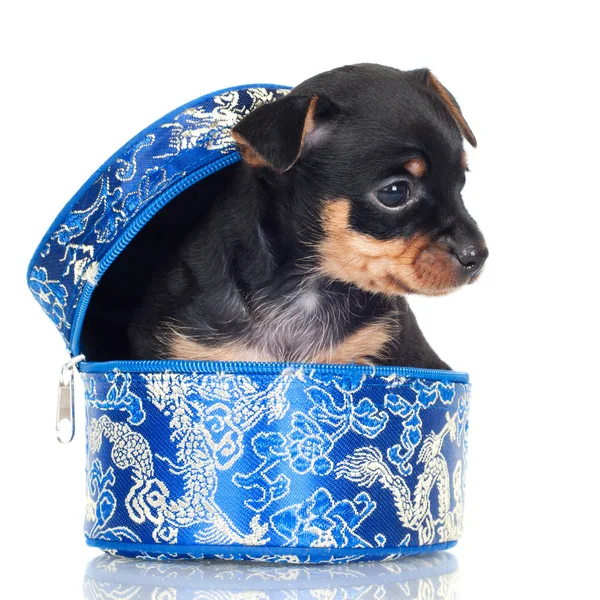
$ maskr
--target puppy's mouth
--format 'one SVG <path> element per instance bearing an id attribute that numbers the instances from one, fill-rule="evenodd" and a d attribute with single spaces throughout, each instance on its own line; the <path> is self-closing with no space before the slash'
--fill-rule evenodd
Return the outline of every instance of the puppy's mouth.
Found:
<path id="1" fill-rule="evenodd" d="M 382 240 L 353 230 L 349 224 L 349 202 L 341 200 L 328 205 L 323 222 L 325 235 L 319 247 L 321 272 L 334 279 L 353 284 L 367 291 L 392 295 L 419 294 L 433 296 L 448 294 L 465 284 L 472 283 L 479 277 L 481 266 L 466 264 L 465 258 L 460 258 L 445 246 L 423 234 L 418 234 L 408 239 L 401 238 Z"/>
<path id="2" fill-rule="evenodd" d="M 465 267 L 455 255 L 442 245 L 434 241 L 430 241 L 416 256 L 412 266 L 413 272 L 407 276 L 416 283 L 413 293 L 428 295 L 442 295 L 452 292 L 463 285 L 473 283 L 479 276 L 481 269 L 476 267 L 470 268 Z"/>

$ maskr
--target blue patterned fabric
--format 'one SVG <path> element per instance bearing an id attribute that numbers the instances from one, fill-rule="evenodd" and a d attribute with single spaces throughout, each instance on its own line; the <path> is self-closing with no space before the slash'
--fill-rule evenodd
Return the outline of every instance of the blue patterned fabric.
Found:
<path id="1" fill-rule="evenodd" d="M 240 159 L 229 129 L 258 105 L 273 101 L 287 93 L 287 88 L 271 85 L 257 85 L 225 90 L 193 101 L 167 115 L 136 136 L 96 171 L 61 212 L 40 244 L 30 263 L 28 281 L 30 289 L 74 353 L 78 353 L 79 334 L 77 314 L 85 312 L 92 290 L 102 274 L 137 231 L 163 206 L 176 195 L 205 176 Z"/>
<path id="2" fill-rule="evenodd" d="M 90 544 L 128 556 L 175 558 L 203 557 L 318 562 L 378 559 L 447 548 L 461 536 L 469 385 L 464 376 L 445 381 L 409 376 L 401 369 L 352 366 L 264 365 L 238 363 L 222 370 L 215 362 L 214 372 L 129 372 L 116 368 L 102 372 L 85 372 L 88 446 L 88 507 L 85 530 Z"/>
<path id="3" fill-rule="evenodd" d="M 120 555 L 148 558 L 220 558 L 298 562 L 340 562 L 390 559 L 398 556 L 445 549 L 453 545 L 461 534 L 469 388 L 467 375 L 453 372 L 383 367 L 163 361 L 84 363 L 79 364 L 85 384 L 87 423 L 87 506 L 85 532 L 89 544 Z M 229 129 L 254 108 L 283 96 L 288 90 L 280 86 L 257 85 L 224 90 L 182 106 L 141 132 L 98 169 L 56 218 L 34 255 L 27 275 L 31 291 L 62 335 L 73 357 L 78 354 L 81 328 L 92 293 L 104 272 L 142 227 L 174 197 L 198 181 L 240 159 Z"/>

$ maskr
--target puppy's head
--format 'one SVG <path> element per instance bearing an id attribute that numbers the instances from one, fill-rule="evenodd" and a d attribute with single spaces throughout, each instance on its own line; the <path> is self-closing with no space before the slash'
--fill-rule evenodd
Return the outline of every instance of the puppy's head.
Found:
<path id="1" fill-rule="evenodd" d="M 364 290 L 388 294 L 443 294 L 476 279 L 488 255 L 483 237 L 460 198 L 467 169 L 463 138 L 475 147 L 476 140 L 452 94 L 426 69 L 404 72 L 383 66 L 366 64 L 344 67 L 316 76 L 297 86 L 287 97 L 255 109 L 232 130 L 245 163 L 265 184 L 276 188 L 279 206 L 273 207 L 299 233 L 298 241 L 315 260 L 317 268 L 329 277 L 359 286 Z"/>

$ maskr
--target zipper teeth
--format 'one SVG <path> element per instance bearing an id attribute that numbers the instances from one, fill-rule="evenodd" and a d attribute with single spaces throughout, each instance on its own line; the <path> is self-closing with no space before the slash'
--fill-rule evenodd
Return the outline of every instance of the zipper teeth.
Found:
<path id="1" fill-rule="evenodd" d="M 167 372 L 188 373 L 196 372 L 207 373 L 234 372 L 256 374 L 269 374 L 278 373 L 287 368 L 300 368 L 309 369 L 331 374 L 366 374 L 383 376 L 392 374 L 403 375 L 416 378 L 451 381 L 466 383 L 470 382 L 468 374 L 463 372 L 407 367 L 355 365 L 339 364 L 295 363 L 274 363 L 234 361 L 228 362 L 215 361 L 151 360 L 135 361 L 82 362 L 79 366 L 81 372 L 88 373 L 105 373 L 117 369 L 127 372 L 138 373 Z"/>
<path id="2" fill-rule="evenodd" d="M 150 219 L 176 196 L 194 184 L 215 172 L 240 160 L 239 152 L 237 151 L 193 172 L 188 175 L 161 194 L 140 213 L 102 259 L 99 264 L 97 278 L 100 278 L 116 258 L 147 223 Z M 82 325 L 95 285 L 87 282 L 79 298 L 75 312 L 70 340 L 71 354 L 76 356 L 80 351 L 79 344 Z"/>
<path id="3" fill-rule="evenodd" d="M 27 271 L 27 279 L 29 280 L 31 271 L 36 264 L 41 250 L 50 239 L 62 221 L 71 211 L 80 199 L 82 195 L 96 179 L 98 175 L 105 171 L 114 161 L 131 148 L 135 141 L 162 125 L 187 109 L 198 105 L 225 93 L 240 91 L 259 88 L 264 88 L 271 91 L 284 90 L 292 90 L 291 86 L 266 83 L 257 83 L 253 84 L 246 84 L 225 88 L 203 95 L 176 108 L 163 116 L 141 131 L 127 142 L 109 158 L 92 174 L 63 208 L 45 233 L 29 263 Z"/>

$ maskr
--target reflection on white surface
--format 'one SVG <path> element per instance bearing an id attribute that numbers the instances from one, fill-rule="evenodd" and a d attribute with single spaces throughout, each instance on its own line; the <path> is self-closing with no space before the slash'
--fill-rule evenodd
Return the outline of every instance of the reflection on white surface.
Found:
<path id="1" fill-rule="evenodd" d="M 358 563 L 347 565 L 280 565 L 218 561 L 176 562 L 140 561 L 104 555 L 97 557 L 88 564 L 84 581 L 84 599 L 89 600 L 301 600 L 405 599 L 434 600 L 458 600 L 458 563 L 451 553 L 442 552 L 420 557 L 408 557 L 388 562 Z"/>

